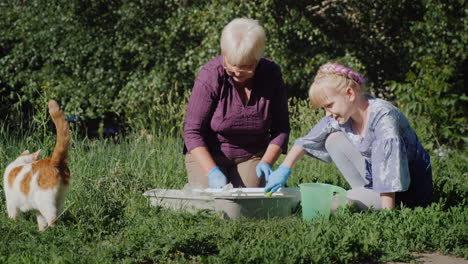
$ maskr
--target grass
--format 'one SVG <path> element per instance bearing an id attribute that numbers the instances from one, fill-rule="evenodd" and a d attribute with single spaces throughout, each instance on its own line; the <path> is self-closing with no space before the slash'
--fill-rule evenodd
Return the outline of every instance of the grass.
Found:
<path id="1" fill-rule="evenodd" d="M 32 213 L 24 213 L 17 223 L 7 218 L 3 192 L 0 197 L 0 263 L 191 263 L 195 262 L 214 263 L 345 263 L 379 261 L 411 261 L 411 251 L 436 251 L 468 258 L 468 224 L 467 196 L 468 190 L 466 152 L 452 152 L 450 156 L 443 159 L 433 157 L 434 176 L 437 202 L 430 207 L 413 209 L 401 208 L 392 212 L 356 212 L 349 208 L 331 218 L 329 222 L 304 222 L 299 212 L 293 216 L 280 219 L 227 221 L 205 211 L 193 214 L 149 207 L 149 202 L 141 193 L 152 188 L 182 188 L 186 182 L 181 137 L 157 136 L 150 137 L 133 135 L 117 143 L 109 140 L 84 140 L 75 138 L 70 150 L 71 188 L 66 200 L 65 211 L 61 217 L 58 226 L 39 233 Z M 16 135 L 0 128 L 0 167 L 4 168 L 23 150 L 44 149 L 43 157 L 50 155 L 55 138 L 51 135 L 42 138 L 27 134 Z M 288 185 L 295 188 L 300 182 L 325 182 L 349 188 L 334 167 L 305 157 L 293 170 L 293 176 Z"/>

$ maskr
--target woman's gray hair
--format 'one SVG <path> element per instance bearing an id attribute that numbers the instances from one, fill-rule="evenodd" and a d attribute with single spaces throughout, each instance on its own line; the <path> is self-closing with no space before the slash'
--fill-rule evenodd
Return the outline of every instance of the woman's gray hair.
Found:
<path id="1" fill-rule="evenodd" d="M 266 36 L 264 29 L 256 20 L 248 18 L 236 18 L 223 28 L 221 39 L 221 51 L 223 55 L 230 64 L 237 65 L 243 65 L 256 63 L 261 57 L 264 50 Z"/>

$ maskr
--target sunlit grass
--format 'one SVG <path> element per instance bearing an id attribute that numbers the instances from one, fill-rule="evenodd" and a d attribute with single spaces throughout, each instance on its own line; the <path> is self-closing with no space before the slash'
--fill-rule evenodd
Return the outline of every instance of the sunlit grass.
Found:
<path id="1" fill-rule="evenodd" d="M 187 182 L 182 151 L 182 139 L 178 137 L 142 134 L 138 133 L 119 140 L 94 140 L 74 138 L 70 150 L 71 188 L 58 226 L 43 233 L 38 233 L 34 216 L 30 213 L 24 214 L 17 223 L 7 218 L 3 194 L 0 199 L 0 262 L 110 263 L 193 262 L 199 261 L 213 263 L 252 262 L 293 263 L 297 262 L 314 263 L 396 260 L 405 261 L 410 260 L 412 251 L 438 251 L 467 257 L 467 237 L 466 226 L 468 215 L 466 207 L 466 166 L 462 162 L 464 153 L 454 153 L 452 157 L 434 161 L 435 181 L 441 202 L 427 209 L 401 209 L 392 213 L 356 212 L 349 210 L 340 215 L 332 217 L 329 223 L 303 222 L 300 213 L 283 219 L 227 221 L 206 212 L 191 214 L 149 207 L 148 200 L 141 195 L 144 191 L 154 188 L 182 188 Z M 333 165 L 322 163 L 310 158 L 303 158 L 294 169 L 294 175 L 288 184 L 292 188 L 303 182 L 325 182 L 348 187 Z M 43 138 L 32 135 L 23 138 L 4 132 L 0 137 L 0 166 L 4 168 L 15 156 L 26 148 L 34 149 L 43 148 L 45 156 L 51 153 L 54 141 L 53 135 Z M 458 183 L 449 185 L 447 177 Z"/>

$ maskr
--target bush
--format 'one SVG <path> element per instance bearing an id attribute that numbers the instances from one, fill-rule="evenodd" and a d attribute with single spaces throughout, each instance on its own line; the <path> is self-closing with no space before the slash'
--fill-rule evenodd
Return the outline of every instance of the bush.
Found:
<path id="1" fill-rule="evenodd" d="M 213 57 L 219 54 L 219 39 L 222 28 L 233 18 L 246 16 L 258 19 L 267 31 L 267 44 L 265 55 L 281 65 L 290 96 L 304 98 L 311 80 L 318 66 L 327 61 L 340 61 L 366 74 L 371 94 L 393 100 L 411 85 L 413 94 L 449 97 L 454 110 L 455 123 L 461 123 L 466 112 L 460 106 L 466 96 L 459 90 L 463 85 L 463 64 L 466 60 L 464 29 L 467 21 L 462 2 L 440 3 L 436 1 L 290 1 L 192 1 L 188 0 L 142 1 L 119 0 L 53 1 L 38 0 L 32 1 L 13 0 L 1 4 L 0 21 L 0 112 L 10 126 L 18 126 L 17 119 L 27 120 L 38 114 L 37 105 L 49 98 L 55 98 L 63 105 L 67 114 L 85 120 L 102 118 L 111 113 L 132 129 L 156 125 L 160 129 L 176 131 L 175 125 L 180 124 L 182 116 L 172 110 L 182 108 L 199 68 Z M 442 82 L 413 84 L 412 74 L 421 77 L 418 72 L 423 68 L 425 76 L 437 74 L 437 69 L 425 66 L 418 69 L 417 63 L 431 59 L 438 65 L 447 65 L 450 72 L 442 81 L 449 87 L 441 93 L 425 94 L 426 85 L 434 85 L 435 91 Z M 459 137 L 465 130 L 447 128 L 436 138 L 453 145 L 460 140 L 447 141 L 447 135 Z M 440 120 L 446 118 L 437 114 L 438 109 L 425 113 L 428 120 Z M 391 91 L 384 85 L 388 81 L 393 81 Z M 161 117 L 171 115 L 168 122 Z M 398 102 L 406 105 L 408 98 Z"/>
<path id="2" fill-rule="evenodd" d="M 466 9 L 461 1 L 443 2 L 431 0 L 423 1 L 425 12 L 422 20 L 414 23 L 410 29 L 415 38 L 411 38 L 405 41 L 406 47 L 412 51 L 412 61 L 410 70 L 406 74 L 405 82 L 388 82 L 397 96 L 398 105 L 418 121 L 416 124 L 427 138 L 428 148 L 438 148 L 445 144 L 462 147 L 463 139 L 466 135 L 467 129 L 467 99 L 464 81 L 464 77 L 467 59 L 466 46 L 468 35 L 464 32 L 468 24 Z"/>

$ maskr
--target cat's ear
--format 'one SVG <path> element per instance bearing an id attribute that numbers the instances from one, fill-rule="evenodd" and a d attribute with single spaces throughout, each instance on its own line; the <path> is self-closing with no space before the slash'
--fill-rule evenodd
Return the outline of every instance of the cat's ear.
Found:
<path id="1" fill-rule="evenodd" d="M 29 150 L 25 150 L 25 151 L 21 153 L 21 156 L 25 155 L 29 155 L 29 153 L 30 155 Z"/>
<path id="2" fill-rule="evenodd" d="M 40 156 L 41 149 L 39 149 L 39 150 L 33 153 L 32 152 L 33 158 L 34 160 L 38 160 L 39 154 Z"/>

